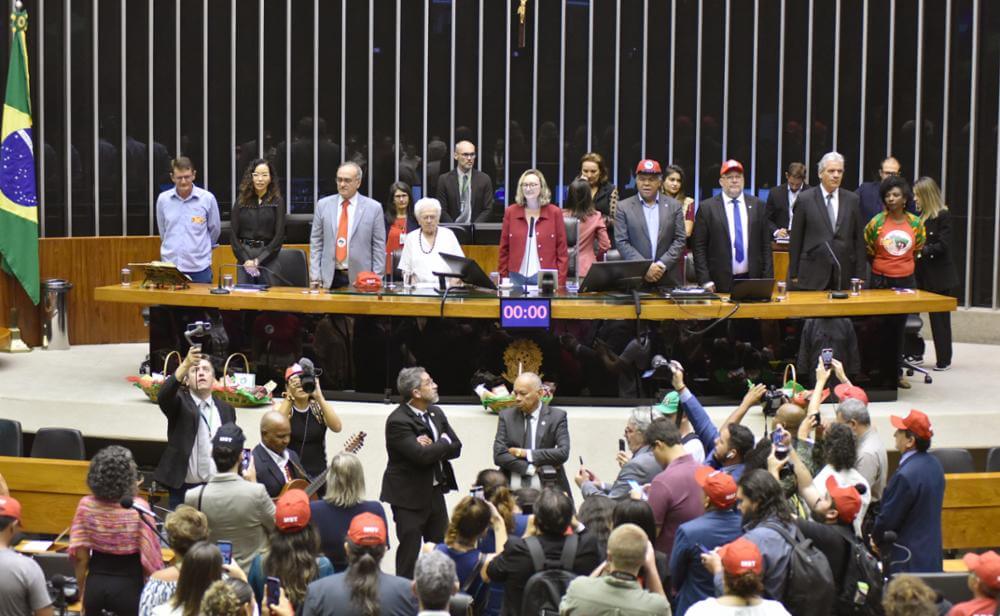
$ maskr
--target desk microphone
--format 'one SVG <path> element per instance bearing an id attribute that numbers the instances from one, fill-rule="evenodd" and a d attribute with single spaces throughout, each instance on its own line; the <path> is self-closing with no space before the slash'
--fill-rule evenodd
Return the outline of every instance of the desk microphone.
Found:
<path id="1" fill-rule="evenodd" d="M 842 271 L 841 264 L 831 246 L 829 241 L 825 241 L 823 244 L 827 249 L 833 260 L 835 266 L 836 284 L 836 290 L 831 291 L 829 295 L 831 299 L 848 299 L 848 294 L 841 289 L 842 285 Z"/>
<path id="2" fill-rule="evenodd" d="M 224 269 L 230 267 L 238 270 L 242 268 L 245 272 L 247 268 L 245 265 L 237 263 L 222 264 L 219 269 L 218 286 L 210 290 L 211 294 L 228 294 L 231 292 L 223 286 L 223 273 Z M 255 268 L 267 272 L 284 284 L 292 287 L 296 286 L 278 272 L 273 269 L 259 265 Z M 254 287 L 265 290 L 271 286 L 266 285 L 251 283 Z"/>
<path id="3" fill-rule="evenodd" d="M 121 507 L 127 509 L 132 509 L 138 512 L 140 520 L 147 526 L 163 541 L 164 545 L 169 545 L 169 539 L 158 529 L 156 525 L 148 521 L 145 516 L 150 516 L 154 521 L 159 521 L 154 513 L 142 506 L 135 503 L 132 496 L 124 496 L 119 502 Z"/>

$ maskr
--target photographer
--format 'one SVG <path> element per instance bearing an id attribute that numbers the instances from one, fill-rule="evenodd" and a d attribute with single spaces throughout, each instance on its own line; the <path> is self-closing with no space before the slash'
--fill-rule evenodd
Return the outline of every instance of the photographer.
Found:
<path id="1" fill-rule="evenodd" d="M 290 420 L 292 436 L 288 447 L 297 453 L 304 468 L 311 477 L 319 476 L 327 470 L 327 462 L 325 449 L 326 429 L 338 434 L 342 428 L 342 422 L 332 406 L 324 397 L 317 379 L 318 375 L 312 361 L 303 357 L 285 370 L 286 390 L 277 410 Z"/>

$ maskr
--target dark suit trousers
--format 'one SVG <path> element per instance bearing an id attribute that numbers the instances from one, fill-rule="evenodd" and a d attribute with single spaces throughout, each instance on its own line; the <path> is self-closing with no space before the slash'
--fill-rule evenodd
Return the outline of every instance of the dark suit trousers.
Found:
<path id="1" fill-rule="evenodd" d="M 429 508 L 421 510 L 401 508 L 393 505 L 392 509 L 398 543 L 396 557 L 396 575 L 412 579 L 414 574 L 415 564 L 424 542 L 442 543 L 448 524 L 448 513 L 444 498 L 443 487 L 433 487 L 434 492 Z"/>
<path id="2" fill-rule="evenodd" d="M 935 348 L 935 356 L 936 366 L 943 367 L 950 365 L 952 360 L 952 337 L 950 319 L 950 312 L 936 312 L 928 314 Z"/>

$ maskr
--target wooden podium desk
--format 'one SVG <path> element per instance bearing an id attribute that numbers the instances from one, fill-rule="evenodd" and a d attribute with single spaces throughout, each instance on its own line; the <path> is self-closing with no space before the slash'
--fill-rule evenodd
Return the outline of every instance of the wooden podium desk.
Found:
<path id="1" fill-rule="evenodd" d="M 166 290 L 144 289 L 135 284 L 129 287 L 114 285 L 95 288 L 94 296 L 97 301 L 133 304 L 210 308 L 225 310 L 255 310 L 298 313 L 437 317 L 442 315 L 441 297 L 432 291 L 368 293 L 345 291 L 310 294 L 299 288 L 274 287 L 264 292 L 234 291 L 227 295 L 213 295 L 209 284 L 193 284 L 186 290 Z M 957 299 L 924 291 L 900 295 L 891 290 L 863 290 L 860 296 L 839 300 L 829 299 L 827 292 L 792 292 L 784 302 L 740 304 L 731 318 L 772 319 L 819 317 L 838 317 L 952 311 L 957 305 Z M 635 319 L 635 306 L 631 297 L 590 294 L 572 295 L 561 293 L 552 298 L 552 318 L 581 320 L 602 319 Z M 736 305 L 718 301 L 702 304 L 676 304 L 660 297 L 648 296 L 641 299 L 642 311 L 641 318 L 649 320 L 691 320 L 720 318 L 732 311 Z M 454 298 L 449 296 L 443 307 L 443 316 L 454 318 L 499 319 L 499 301 L 495 295 L 481 293 L 470 297 Z"/>

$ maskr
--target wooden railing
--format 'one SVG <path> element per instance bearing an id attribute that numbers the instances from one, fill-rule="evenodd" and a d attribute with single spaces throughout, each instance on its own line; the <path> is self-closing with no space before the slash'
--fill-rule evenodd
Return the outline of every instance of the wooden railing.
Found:
<path id="1" fill-rule="evenodd" d="M 90 462 L 49 459 L 0 456 L 0 473 L 5 479 L 12 496 L 22 504 L 22 526 L 26 532 L 58 535 L 70 526 L 80 498 L 90 493 L 86 480 Z"/>
<path id="2" fill-rule="evenodd" d="M 945 476 L 946 483 L 942 517 L 942 536 L 944 549 L 968 549 L 1000 546 L 1000 527 L 997 523 L 1000 518 L 1000 472 L 988 473 L 950 474 Z"/>

